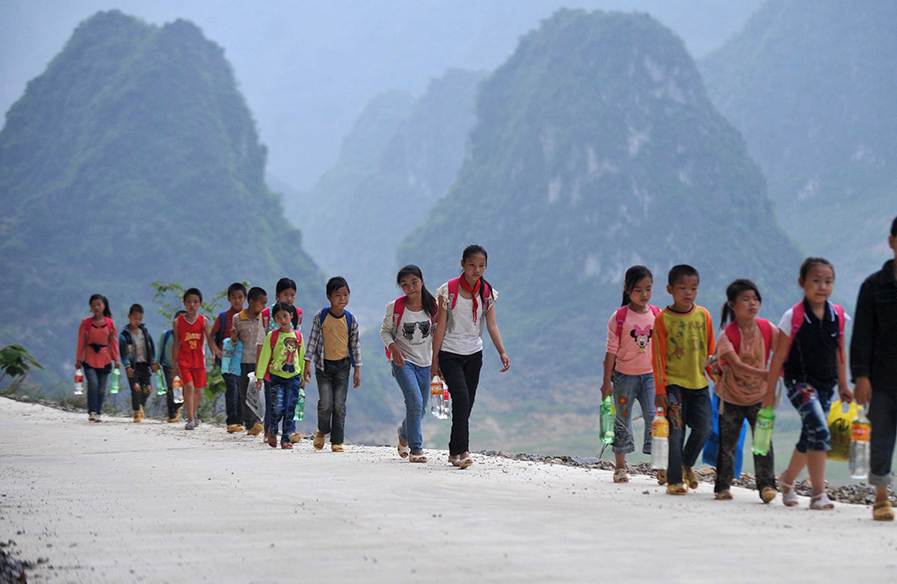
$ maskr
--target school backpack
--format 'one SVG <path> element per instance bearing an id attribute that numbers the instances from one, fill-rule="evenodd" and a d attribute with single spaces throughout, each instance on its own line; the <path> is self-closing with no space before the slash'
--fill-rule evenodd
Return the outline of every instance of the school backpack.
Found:
<path id="1" fill-rule="evenodd" d="M 407 296 L 403 295 L 395 300 L 393 312 L 393 326 L 397 331 L 406 306 Z M 431 325 L 435 324 L 436 320 L 436 309 L 430 317 Z M 387 359 L 391 361 L 391 353 L 387 347 L 384 347 Z M 435 301 L 434 302 L 434 309 L 436 308 Z"/>
<path id="2" fill-rule="evenodd" d="M 793 342 L 798 331 L 804 323 L 809 321 L 805 311 L 803 299 L 792 307 L 791 334 L 789 340 L 789 347 Z M 845 312 L 842 306 L 826 301 L 827 308 L 834 310 L 838 318 L 840 339 L 844 337 L 845 323 Z M 839 341 L 839 346 L 838 351 L 843 363 L 845 357 L 843 353 Z"/>
<path id="3" fill-rule="evenodd" d="M 448 292 L 448 297 L 450 305 L 450 310 L 454 309 L 459 293 L 460 281 L 460 277 L 451 279 L 447 282 Z M 490 286 L 483 280 L 481 280 L 481 298 L 483 301 L 483 313 L 485 316 L 493 302 Z"/>
<path id="4" fill-rule="evenodd" d="M 773 348 L 772 327 L 770 322 L 765 319 L 757 318 L 756 321 L 759 327 L 765 344 L 766 354 L 766 364 L 769 360 L 769 353 Z M 727 336 L 732 343 L 736 355 L 740 353 L 741 334 L 736 322 L 733 321 L 728 324 L 724 331 Z"/>
<path id="5" fill-rule="evenodd" d="M 616 335 L 619 340 L 622 335 L 622 330 L 629 310 L 628 305 L 624 305 L 615 312 L 616 326 Z M 655 317 L 661 312 L 661 308 L 649 304 L 649 308 Z"/>
<path id="6" fill-rule="evenodd" d="M 273 351 L 279 337 L 280 329 L 278 328 L 271 332 L 270 337 L 270 347 L 272 354 L 268 362 L 264 376 L 264 381 L 270 381 L 270 367 L 273 360 Z M 301 347 L 303 342 L 301 331 L 293 329 L 296 336 L 298 346 Z M 297 360 L 298 358 L 298 351 L 297 353 Z"/>

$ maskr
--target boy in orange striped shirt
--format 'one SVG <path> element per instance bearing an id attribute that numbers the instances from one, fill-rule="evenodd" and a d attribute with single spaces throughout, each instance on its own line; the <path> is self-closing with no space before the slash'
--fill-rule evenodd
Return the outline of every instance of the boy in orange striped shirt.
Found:
<path id="1" fill-rule="evenodd" d="M 666 410 L 670 426 L 668 467 L 666 473 L 658 472 L 658 483 L 668 482 L 667 494 L 682 495 L 698 487 L 698 479 L 692 467 L 712 432 L 712 418 L 710 394 L 703 364 L 716 350 L 714 333 L 711 316 L 705 308 L 695 304 L 699 283 L 699 275 L 696 269 L 687 265 L 676 265 L 669 271 L 667 292 L 673 296 L 673 303 L 658 314 L 653 328 L 654 336 L 653 366 L 656 392 L 655 405 Z M 685 426 L 692 430 L 685 441 Z"/>

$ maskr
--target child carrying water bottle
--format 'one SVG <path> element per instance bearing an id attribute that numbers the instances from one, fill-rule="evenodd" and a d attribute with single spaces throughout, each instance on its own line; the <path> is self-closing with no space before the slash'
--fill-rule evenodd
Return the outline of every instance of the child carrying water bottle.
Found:
<path id="1" fill-rule="evenodd" d="M 756 431 L 757 420 L 767 388 L 769 357 L 779 330 L 768 321 L 757 317 L 762 301 L 760 291 L 751 280 L 737 279 L 727 287 L 727 301 L 722 307 L 720 327 L 723 332 L 719 337 L 717 353 L 722 374 L 715 388 L 721 404 L 719 420 L 719 444 L 717 458 L 717 475 L 715 485 L 715 498 L 719 500 L 732 500 L 731 488 L 734 472 L 734 461 L 738 441 L 745 418 L 749 422 L 752 432 Z M 765 504 L 771 502 L 777 494 L 774 472 L 774 458 L 772 444 L 765 455 L 754 454 L 757 491 Z"/>
<path id="2" fill-rule="evenodd" d="M 830 404 L 837 384 L 842 401 L 852 401 L 852 392 L 847 381 L 844 338 L 844 328 L 849 317 L 841 307 L 829 301 L 835 278 L 834 268 L 828 260 L 812 257 L 806 259 L 801 266 L 798 281 L 804 292 L 804 299 L 786 312 L 777 326 L 781 332 L 777 341 L 768 377 L 768 387 L 763 406 L 773 405 L 776 380 L 784 369 L 784 381 L 788 397 L 802 419 L 802 431 L 788 467 L 778 479 L 782 487 L 783 503 L 787 506 L 799 505 L 794 482 L 804 468 L 808 467 L 813 492 L 810 508 L 816 510 L 829 510 L 835 507 L 825 491 L 825 468 L 827 451 L 831 449 L 830 434 L 827 423 Z"/>
<path id="3" fill-rule="evenodd" d="M 613 449 L 615 456 L 616 468 L 612 479 L 617 483 L 629 482 L 629 477 L 626 468 L 625 456 L 635 450 L 631 420 L 633 406 L 637 400 L 640 405 L 645 425 L 643 448 L 644 454 L 651 454 L 651 435 L 650 430 L 654 416 L 654 401 L 655 393 L 652 360 L 652 341 L 654 320 L 660 309 L 649 304 L 652 297 L 653 274 L 646 266 L 638 265 L 629 268 L 625 275 L 621 307 L 612 314 L 607 326 L 607 350 L 604 362 L 604 376 L 601 392 L 602 399 L 612 394 L 616 405 L 615 412 Z"/>

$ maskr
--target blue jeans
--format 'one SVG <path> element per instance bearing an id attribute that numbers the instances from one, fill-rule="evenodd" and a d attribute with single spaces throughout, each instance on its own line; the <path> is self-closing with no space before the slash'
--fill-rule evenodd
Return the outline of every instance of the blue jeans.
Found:
<path id="1" fill-rule="evenodd" d="M 331 444 L 344 444 L 345 421 L 347 409 L 346 405 L 350 368 L 350 361 L 347 357 L 338 361 L 324 360 L 324 370 L 316 368 L 315 373 L 319 396 L 317 409 L 318 421 L 318 431 L 325 435 L 330 433 Z"/>
<path id="2" fill-rule="evenodd" d="M 406 414 L 401 426 L 400 432 L 402 439 L 407 441 L 413 453 L 422 449 L 422 439 L 421 422 L 426 413 L 430 389 L 430 367 L 420 367 L 406 361 L 405 365 L 401 368 L 392 363 L 392 373 L 403 393 L 405 402 Z"/>
<path id="3" fill-rule="evenodd" d="M 806 383 L 790 380 L 786 378 L 785 383 L 788 398 L 802 419 L 802 427 L 800 437 L 795 449 L 802 454 L 806 454 L 808 450 L 819 451 L 831 451 L 831 436 L 828 427 L 828 416 L 834 388 L 820 390 Z"/>
<path id="4" fill-rule="evenodd" d="M 269 429 L 272 435 L 276 436 L 281 420 L 283 421 L 283 430 L 281 438 L 281 443 L 289 442 L 290 435 L 295 433 L 296 427 L 294 417 L 295 408 L 299 398 L 300 384 L 299 375 L 288 379 L 271 375 L 271 382 L 265 386 L 270 387 L 269 394 L 271 415 Z"/>
<path id="5" fill-rule="evenodd" d="M 88 389 L 87 387 L 88 408 L 89 412 L 102 413 L 102 410 L 106 395 L 106 384 L 111 371 L 109 366 L 103 369 L 96 369 L 84 364 L 84 375 L 87 381 Z"/>
<path id="6" fill-rule="evenodd" d="M 226 425 L 239 425 L 242 420 L 239 398 L 238 376 L 227 373 L 221 374 L 225 384 L 226 420 Z"/>
<path id="7" fill-rule="evenodd" d="M 640 404 L 645 426 L 643 449 L 643 454 L 651 454 L 651 448 L 652 438 L 650 430 L 654 419 L 654 401 L 655 393 L 653 373 L 638 375 L 630 375 L 614 372 L 612 378 L 615 412 L 613 453 L 623 455 L 634 452 L 635 448 L 631 419 L 633 406 L 636 400 Z"/>
<path id="8" fill-rule="evenodd" d="M 667 388 L 668 405 L 667 412 L 670 427 L 669 432 L 669 450 L 667 478 L 669 484 L 678 484 L 683 482 L 682 467 L 693 467 L 712 432 L 712 415 L 709 388 L 694 390 L 670 384 Z M 691 429 L 687 441 L 685 439 L 685 426 Z"/>

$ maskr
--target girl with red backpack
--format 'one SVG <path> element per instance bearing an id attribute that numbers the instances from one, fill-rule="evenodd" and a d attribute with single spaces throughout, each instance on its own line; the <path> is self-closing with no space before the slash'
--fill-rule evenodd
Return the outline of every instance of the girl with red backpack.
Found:
<path id="1" fill-rule="evenodd" d="M 715 499 L 730 500 L 736 450 L 744 420 L 747 419 L 753 433 L 766 393 L 769 372 L 767 366 L 779 330 L 768 321 L 757 317 L 762 301 L 759 289 L 750 279 L 737 279 L 727 287 L 727 301 L 722 308 L 720 326 L 722 331 L 717 347 L 718 365 L 722 374 L 715 388 L 720 400 L 719 443 L 716 465 Z M 766 455 L 754 454 L 757 491 L 765 504 L 771 502 L 777 494 L 774 467 L 773 449 L 771 444 Z"/>
<path id="2" fill-rule="evenodd" d="M 617 483 L 629 482 L 625 458 L 627 454 L 635 451 L 631 419 L 633 407 L 636 401 L 640 404 L 645 425 L 643 448 L 645 454 L 651 454 L 651 428 L 654 417 L 654 404 L 655 392 L 652 359 L 652 340 L 654 320 L 661 309 L 649 304 L 652 297 L 653 274 L 646 266 L 638 265 L 629 268 L 625 274 L 621 307 L 612 314 L 607 326 L 607 349 L 604 361 L 604 376 L 601 391 L 602 400 L 613 393 L 615 408 L 613 448 L 616 464 L 613 480 Z"/>
<path id="3" fill-rule="evenodd" d="M 88 301 L 93 316 L 83 320 L 79 328 L 75 368 L 79 370 L 83 366 L 85 378 L 88 384 L 88 406 L 90 422 L 102 422 L 100 417 L 105 397 L 106 384 L 114 363 L 115 368 L 119 368 L 119 355 L 118 338 L 107 298 L 100 294 L 93 294 Z"/>
<path id="4" fill-rule="evenodd" d="M 763 406 L 773 405 L 776 381 L 782 371 L 788 398 L 800 415 L 802 422 L 802 431 L 788 467 L 780 476 L 783 503 L 787 506 L 799 505 L 794 482 L 804 468 L 808 467 L 812 490 L 810 508 L 816 510 L 829 510 L 835 507 L 825 492 L 825 468 L 827 452 L 832 447 L 827 421 L 830 406 L 836 384 L 842 401 L 850 402 L 853 395 L 847 380 L 844 339 L 845 324 L 849 318 L 841 307 L 829 301 L 835 279 L 834 268 L 827 259 L 810 257 L 801 264 L 799 282 L 804 291 L 804 299 L 786 312 L 777 326 L 780 330 L 769 372 L 767 393 Z"/>
<path id="5" fill-rule="evenodd" d="M 406 408 L 405 417 L 398 429 L 398 454 L 414 463 L 426 463 L 427 459 L 422 450 L 421 422 L 425 414 L 430 391 L 432 352 L 432 328 L 437 315 L 436 300 L 426 288 L 420 268 L 415 265 L 407 265 L 398 272 L 396 281 L 405 294 L 387 305 L 380 331 L 380 337 L 386 347 L 387 358 L 391 361 L 392 373 L 403 393 Z"/>
<path id="6" fill-rule="evenodd" d="M 448 281 L 437 290 L 438 313 L 433 342 L 433 362 L 431 368 L 431 375 L 441 375 L 448 387 L 452 403 L 452 426 L 449 445 L 449 462 L 456 467 L 467 468 L 473 464 L 469 451 L 469 417 L 475 398 L 482 361 L 482 335 L 484 323 L 499 354 L 503 367 L 500 371 L 505 373 L 511 365 L 503 344 L 496 320 L 494 305 L 499 295 L 482 277 L 487 265 L 487 251 L 481 246 L 473 244 L 466 247 L 462 255 L 461 264 L 463 272 L 460 277 Z"/>

